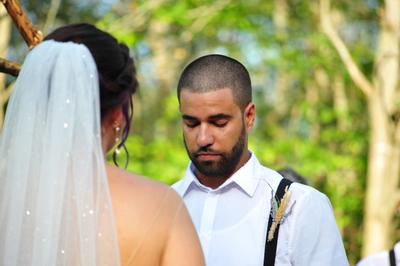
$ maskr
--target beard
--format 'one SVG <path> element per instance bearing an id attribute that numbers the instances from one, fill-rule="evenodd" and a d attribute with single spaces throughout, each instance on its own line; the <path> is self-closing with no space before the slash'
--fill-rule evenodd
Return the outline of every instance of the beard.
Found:
<path id="1" fill-rule="evenodd" d="M 246 135 L 245 128 L 243 125 L 241 133 L 237 141 L 229 153 L 216 151 L 212 149 L 207 146 L 201 148 L 194 152 L 190 152 L 188 148 L 185 139 L 184 141 L 185 147 L 188 154 L 192 162 L 198 171 L 203 175 L 207 177 L 228 177 L 232 175 L 239 162 L 244 150 L 245 145 L 245 141 Z M 222 158 L 218 161 L 206 161 L 197 159 L 199 152 L 218 152 Z"/>

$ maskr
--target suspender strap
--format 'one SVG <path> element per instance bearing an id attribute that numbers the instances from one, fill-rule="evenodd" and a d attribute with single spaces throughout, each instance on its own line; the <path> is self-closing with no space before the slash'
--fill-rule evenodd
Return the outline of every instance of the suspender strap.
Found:
<path id="1" fill-rule="evenodd" d="M 268 241 L 268 233 L 272 225 L 273 219 L 272 214 L 272 210 L 273 206 L 271 206 L 271 210 L 269 218 L 267 231 L 266 234 L 266 240 L 264 258 L 264 266 L 274 266 L 275 262 L 276 252 L 277 246 L 277 242 L 279 230 L 280 225 L 278 224 L 274 233 L 274 238 L 270 241 Z M 292 182 L 290 180 L 283 178 L 281 181 L 275 194 L 275 199 L 278 204 L 280 204 L 281 200 L 282 199 L 285 192 L 286 187 L 289 188 Z"/>
<path id="2" fill-rule="evenodd" d="M 393 247 L 389 252 L 389 256 L 390 266 L 396 266 L 396 263 L 394 250 Z"/>

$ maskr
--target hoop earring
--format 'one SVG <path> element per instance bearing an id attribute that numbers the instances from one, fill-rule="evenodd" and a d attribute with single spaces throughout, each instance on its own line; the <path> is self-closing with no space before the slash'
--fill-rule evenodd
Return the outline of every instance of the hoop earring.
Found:
<path id="1" fill-rule="evenodd" d="M 124 151 L 126 156 L 125 161 L 124 169 L 126 170 L 128 166 L 130 156 L 126 146 L 125 147 L 125 143 L 121 144 L 120 145 L 120 146 L 115 149 L 112 156 L 114 163 L 117 167 L 121 167 L 120 166 L 117 161 L 117 157 L 120 152 L 120 148 L 122 147 Z"/>
<path id="2" fill-rule="evenodd" d="M 113 160 L 116 166 L 119 167 L 120 167 L 117 161 L 117 157 L 121 152 L 121 147 L 124 151 L 126 156 L 125 161 L 124 169 L 126 170 L 129 162 L 129 153 L 126 146 L 125 145 L 125 140 L 122 141 L 122 143 L 120 143 L 121 139 L 121 130 L 120 126 L 116 125 L 114 129 L 115 131 L 115 143 L 117 146 L 114 151 L 113 154 Z"/>

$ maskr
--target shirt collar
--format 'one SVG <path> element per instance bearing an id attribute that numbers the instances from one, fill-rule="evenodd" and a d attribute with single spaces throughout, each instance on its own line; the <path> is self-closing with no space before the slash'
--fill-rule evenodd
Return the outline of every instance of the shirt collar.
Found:
<path id="1" fill-rule="evenodd" d="M 234 183 L 244 191 L 247 195 L 251 197 L 253 196 L 258 185 L 259 180 L 257 177 L 257 170 L 261 166 L 255 155 L 251 153 L 250 159 L 228 179 L 220 186 L 216 189 L 212 189 L 205 186 L 200 183 L 197 178 L 194 174 L 192 168 L 192 161 L 187 168 L 183 179 L 179 189 L 181 193 L 179 193 L 183 196 L 189 192 L 190 190 L 195 188 L 206 191 L 219 191 L 223 189 L 233 183 Z"/>

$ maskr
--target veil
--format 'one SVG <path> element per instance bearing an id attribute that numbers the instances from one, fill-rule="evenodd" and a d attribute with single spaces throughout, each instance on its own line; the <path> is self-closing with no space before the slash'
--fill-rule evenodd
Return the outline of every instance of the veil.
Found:
<path id="1" fill-rule="evenodd" d="M 28 55 L 16 83 L 14 92 L 9 101 L 3 130 L 0 139 L 0 265 L 12 266 L 17 265 L 80 265 L 84 266 L 99 265 L 120 265 L 119 251 L 115 225 L 101 144 L 99 89 L 98 77 L 95 62 L 89 50 L 81 44 L 45 41 L 33 49 Z"/>

